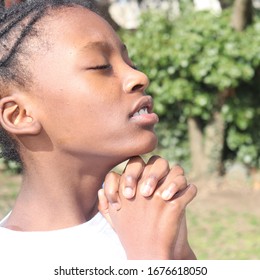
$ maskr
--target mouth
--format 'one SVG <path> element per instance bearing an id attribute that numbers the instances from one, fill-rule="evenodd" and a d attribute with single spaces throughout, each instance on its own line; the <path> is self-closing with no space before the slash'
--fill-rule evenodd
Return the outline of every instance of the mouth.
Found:
<path id="1" fill-rule="evenodd" d="M 141 109 L 133 114 L 133 117 L 140 116 L 140 115 L 149 114 L 148 109 L 148 107 L 142 107 Z"/>
<path id="2" fill-rule="evenodd" d="M 154 113 L 153 112 L 153 101 L 151 96 L 145 95 L 147 96 L 143 96 L 142 98 L 138 100 L 129 116 L 129 118 L 133 121 L 137 122 L 141 124 L 149 124 L 153 125 L 159 121 L 158 116 Z"/>
<path id="3" fill-rule="evenodd" d="M 153 101 L 151 96 L 144 96 L 136 103 L 133 109 L 131 115 L 130 113 L 130 118 L 132 117 L 136 117 L 138 116 L 152 113 L 153 105 Z"/>

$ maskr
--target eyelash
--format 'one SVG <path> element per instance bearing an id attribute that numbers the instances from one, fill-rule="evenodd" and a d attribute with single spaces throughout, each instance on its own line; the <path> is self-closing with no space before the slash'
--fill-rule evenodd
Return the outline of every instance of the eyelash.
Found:
<path id="1" fill-rule="evenodd" d="M 96 70 L 104 70 L 112 68 L 111 67 L 111 65 L 109 64 L 105 64 L 107 65 L 98 65 L 94 67 L 92 67 L 89 69 Z"/>
<path id="2" fill-rule="evenodd" d="M 88 69 L 95 70 L 106 70 L 111 68 L 111 65 L 109 64 L 105 64 L 107 65 L 98 65 L 90 68 Z M 138 67 L 135 65 L 129 65 L 130 67 L 136 70 L 138 70 Z"/>

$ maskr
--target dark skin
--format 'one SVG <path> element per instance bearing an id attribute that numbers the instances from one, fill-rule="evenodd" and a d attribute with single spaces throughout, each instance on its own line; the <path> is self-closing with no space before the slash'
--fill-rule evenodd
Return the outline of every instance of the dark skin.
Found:
<path id="1" fill-rule="evenodd" d="M 21 190 L 11 214 L 4 227 L 26 231 L 46 231 L 70 227 L 86 222 L 98 212 L 98 203 L 97 194 L 107 173 L 117 164 L 134 156 L 152 151 L 158 142 L 153 127 L 158 121 L 157 115 L 152 112 L 152 99 L 144 93 L 149 83 L 146 75 L 136 70 L 128 57 L 126 48 L 106 21 L 92 12 L 81 7 L 74 7 L 51 13 L 36 24 L 41 38 L 35 37 L 28 42 L 28 52 L 31 59 L 24 62 L 33 75 L 30 87 L 25 89 L 10 85 L 7 95 L 0 101 L 0 123 L 19 143 L 21 156 L 24 162 L 25 169 Z M 147 243 L 138 251 L 147 233 L 139 224 L 132 224 L 133 228 L 138 228 L 141 242 L 133 244 L 133 237 L 123 231 L 125 218 L 133 214 L 132 209 L 120 192 L 122 210 L 109 210 L 109 215 L 114 227 L 121 239 L 129 258 L 170 258 L 177 239 L 185 207 L 195 195 L 195 187 L 187 187 L 185 183 L 176 181 L 177 187 L 173 190 L 169 179 L 166 184 L 158 184 L 159 177 L 174 177 L 168 167 L 163 167 L 160 176 L 152 183 L 150 192 L 135 196 L 137 203 L 135 207 L 139 207 L 138 216 L 134 220 L 149 219 L 149 211 L 143 211 L 145 204 L 146 210 L 150 203 L 146 196 L 153 197 L 153 209 L 158 208 L 165 217 L 160 235 L 160 248 L 150 249 L 152 244 Z M 185 190 L 179 198 L 175 198 L 180 211 L 173 211 L 172 202 L 165 203 L 162 190 L 169 188 L 171 195 L 170 200 L 176 192 Z M 155 211 L 151 223 L 150 231 L 158 219 Z M 107 198 L 114 200 L 113 192 L 117 186 L 112 186 L 112 195 Z M 165 237 L 167 230 L 172 228 L 172 235 Z M 170 224 L 166 220 L 173 215 L 174 218 Z M 142 114 L 136 114 L 143 108 Z M 145 177 L 140 177 L 142 183 Z"/>

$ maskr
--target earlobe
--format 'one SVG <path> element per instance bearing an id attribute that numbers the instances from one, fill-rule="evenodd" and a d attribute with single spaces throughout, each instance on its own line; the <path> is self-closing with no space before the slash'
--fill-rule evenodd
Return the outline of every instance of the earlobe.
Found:
<path id="1" fill-rule="evenodd" d="M 42 127 L 41 126 L 40 122 L 39 122 L 30 115 L 29 116 L 26 110 L 22 105 L 17 103 L 13 98 L 9 96 L 10 97 L 5 97 L 0 100 L 0 123 L 3 128 L 8 132 L 15 135 L 35 135 L 40 133 Z"/>

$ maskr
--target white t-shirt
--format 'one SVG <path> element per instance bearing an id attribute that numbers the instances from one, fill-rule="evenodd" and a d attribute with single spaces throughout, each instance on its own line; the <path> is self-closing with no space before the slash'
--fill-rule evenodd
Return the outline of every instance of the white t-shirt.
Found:
<path id="1" fill-rule="evenodd" d="M 127 258 L 124 250 L 117 235 L 102 215 L 98 212 L 90 221 L 74 227 L 63 229 L 50 231 L 24 232 L 7 229 L 2 226 L 7 218 L 7 217 L 0 222 L 0 279 L 13 279 L 1 277 L 3 270 L 11 276 L 17 266 L 24 271 L 19 273 L 20 277 L 30 269 L 35 269 L 35 267 L 41 267 L 41 264 L 52 264 L 54 268 L 65 263 L 71 266 L 75 265 L 102 262 L 126 260 Z"/>

